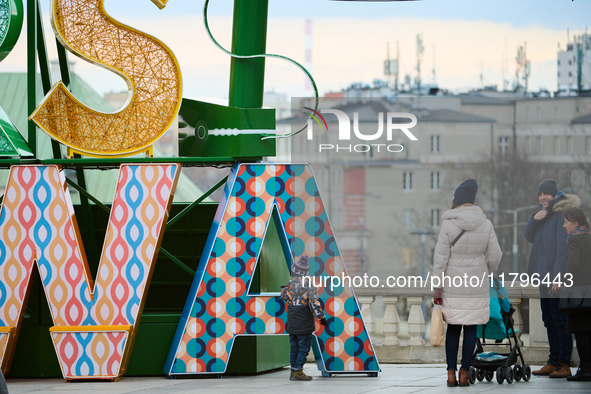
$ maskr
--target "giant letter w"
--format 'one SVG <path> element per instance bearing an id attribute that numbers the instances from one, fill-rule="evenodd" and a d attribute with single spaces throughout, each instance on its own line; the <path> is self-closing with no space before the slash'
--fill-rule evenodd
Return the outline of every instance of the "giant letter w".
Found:
<path id="1" fill-rule="evenodd" d="M 0 216 L 0 327 L 0 354 L 3 370 L 9 369 L 23 315 L 34 267 L 36 261 L 54 323 L 50 331 L 64 377 L 68 380 L 82 378 L 116 379 L 124 373 L 157 255 L 179 173 L 178 164 L 161 165 L 122 165 L 120 172 L 95 284 L 92 280 L 79 234 L 70 197 L 67 191 L 63 172 L 58 166 L 16 166 L 11 169 Z"/>

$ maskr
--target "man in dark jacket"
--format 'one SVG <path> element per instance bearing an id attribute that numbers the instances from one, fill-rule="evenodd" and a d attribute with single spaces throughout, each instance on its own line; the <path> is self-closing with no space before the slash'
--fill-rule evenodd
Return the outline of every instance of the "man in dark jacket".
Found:
<path id="1" fill-rule="evenodd" d="M 287 301 L 287 309 L 288 315 L 286 327 L 290 340 L 290 359 L 291 369 L 290 380 L 299 380 L 308 381 L 313 379 L 303 372 L 303 367 L 306 361 L 310 348 L 312 338 L 312 334 L 315 330 L 315 325 L 314 316 L 319 319 L 322 325 L 328 326 L 322 306 L 319 299 L 317 290 L 310 279 L 309 274 L 309 257 L 306 255 L 302 255 L 299 260 L 292 265 L 290 283 L 282 289 L 281 298 Z"/>
<path id="2" fill-rule="evenodd" d="M 567 234 L 563 226 L 562 212 L 570 209 L 579 207 L 580 201 L 576 195 L 567 195 L 558 189 L 556 182 L 551 179 L 546 179 L 538 186 L 538 196 L 540 204 L 540 211 L 530 217 L 526 225 L 525 232 L 526 239 L 533 244 L 528 265 L 528 275 L 532 278 L 537 278 L 540 284 L 540 301 L 542 312 L 542 316 L 547 332 L 550 353 L 547 364 L 542 368 L 531 373 L 535 375 L 548 376 L 552 378 L 564 378 L 571 376 L 570 363 L 573 344 L 572 335 L 566 332 L 566 316 L 558 312 L 559 298 L 559 285 L 551 282 L 564 281 L 568 260 L 568 251 Z"/>

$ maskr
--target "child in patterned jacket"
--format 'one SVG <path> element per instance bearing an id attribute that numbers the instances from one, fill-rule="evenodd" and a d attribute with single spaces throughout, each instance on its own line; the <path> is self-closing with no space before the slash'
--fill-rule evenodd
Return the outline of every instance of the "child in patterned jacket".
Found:
<path id="1" fill-rule="evenodd" d="M 299 381 L 308 381 L 313 379 L 303 372 L 303 367 L 306 361 L 310 348 L 312 338 L 312 334 L 315 330 L 315 326 L 314 317 L 320 320 L 321 325 L 328 326 L 323 309 L 318 296 L 318 292 L 309 277 L 309 257 L 303 254 L 298 261 L 294 263 L 291 269 L 291 277 L 288 285 L 282 287 L 281 299 L 286 300 L 288 315 L 286 329 L 290 339 L 290 359 L 291 369 L 290 380 Z"/>

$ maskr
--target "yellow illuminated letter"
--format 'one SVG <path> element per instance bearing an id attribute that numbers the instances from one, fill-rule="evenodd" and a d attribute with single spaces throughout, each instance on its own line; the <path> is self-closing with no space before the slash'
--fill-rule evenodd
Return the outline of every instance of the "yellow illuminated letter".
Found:
<path id="1" fill-rule="evenodd" d="M 164 134 L 173 122 L 181 104 L 181 72 L 175 57 L 169 48 L 155 38 L 118 22 L 107 15 L 102 0 L 53 0 L 52 23 L 57 39 L 75 55 L 123 76 L 129 88 L 129 97 L 123 109 L 115 113 L 101 113 L 85 106 L 72 95 L 61 82 L 56 83 L 32 115 L 31 119 L 53 138 L 63 143 L 77 152 L 89 155 L 111 156 L 124 155 L 145 150 Z M 167 0 L 152 0 L 160 9 L 165 6 Z"/>

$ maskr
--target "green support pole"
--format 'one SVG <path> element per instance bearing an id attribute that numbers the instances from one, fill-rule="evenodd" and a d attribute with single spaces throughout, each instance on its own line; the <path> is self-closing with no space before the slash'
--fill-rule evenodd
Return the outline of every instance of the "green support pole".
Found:
<path id="1" fill-rule="evenodd" d="M 36 22 L 37 16 L 37 0 L 27 0 L 27 76 L 28 82 L 27 86 L 28 90 L 27 95 L 27 107 L 29 115 L 36 109 L 36 70 L 37 66 L 36 57 L 37 31 L 37 26 Z M 37 156 L 36 137 L 36 126 L 33 121 L 28 121 L 28 137 L 27 142 L 31 150 L 35 157 Z"/>
<path id="2" fill-rule="evenodd" d="M 63 46 L 60 41 L 56 39 L 56 44 L 58 55 L 60 70 L 62 81 L 66 87 L 70 90 L 71 86 L 71 80 L 69 64 L 67 51 Z"/>
<path id="3" fill-rule="evenodd" d="M 264 54 L 266 50 L 267 20 L 268 12 L 268 0 L 234 0 L 234 6 L 232 48 L 232 52 L 242 56 L 247 55 Z M 242 59 L 233 57 L 231 61 L 229 99 L 230 107 L 249 108 L 262 108 L 263 101 L 265 62 L 265 58 Z"/>
<path id="4" fill-rule="evenodd" d="M 51 88 L 51 71 L 45 41 L 44 31 L 42 18 L 40 4 L 37 0 L 37 13 L 36 17 L 37 29 L 37 53 L 39 61 L 39 66 L 44 94 L 47 94 Z M 55 159 L 60 159 L 61 155 L 60 144 L 56 140 L 52 139 L 51 140 L 53 155 Z"/>
<path id="5" fill-rule="evenodd" d="M 88 261 L 94 263 L 98 268 L 98 263 L 100 259 L 100 250 L 98 244 L 97 246 L 96 233 L 92 212 L 88 199 L 84 193 L 80 193 L 80 203 L 82 210 L 83 225 L 85 230 L 86 238 L 84 241 Z M 84 171 L 83 167 L 76 167 L 76 172 L 78 184 L 82 189 L 87 190 Z"/>

